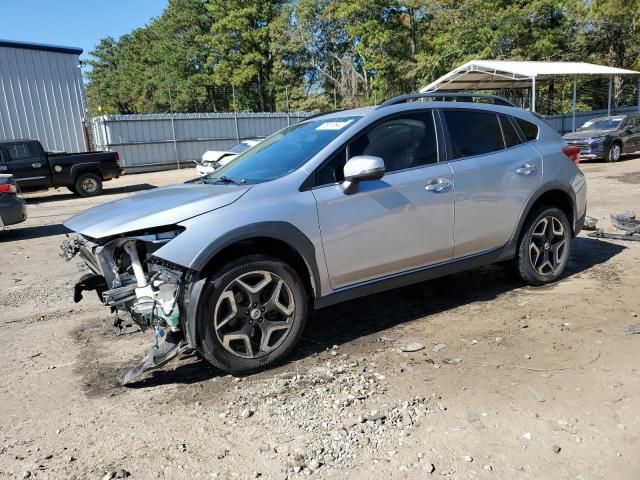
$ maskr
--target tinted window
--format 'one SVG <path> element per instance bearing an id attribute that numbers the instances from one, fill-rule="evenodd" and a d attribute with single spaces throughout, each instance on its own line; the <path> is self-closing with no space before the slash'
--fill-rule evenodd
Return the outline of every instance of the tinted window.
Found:
<path id="1" fill-rule="evenodd" d="M 368 155 L 380 157 L 385 161 L 385 171 L 389 172 L 431 164 L 437 162 L 437 147 L 433 116 L 430 111 L 397 117 L 386 121 L 372 128 L 349 145 L 349 158 L 360 155 Z"/>
<path id="2" fill-rule="evenodd" d="M 20 160 L 29 158 L 33 157 L 30 150 L 28 144 L 13 144 L 6 147 L 10 160 Z"/>
<path id="3" fill-rule="evenodd" d="M 621 127 L 623 128 L 632 127 L 636 126 L 635 125 L 635 123 L 633 117 L 629 116 L 623 120 Z"/>
<path id="4" fill-rule="evenodd" d="M 343 169 L 346 162 L 346 148 L 343 148 L 338 152 L 320 169 L 318 177 L 318 185 L 324 185 L 344 181 L 344 174 Z"/>
<path id="5" fill-rule="evenodd" d="M 497 115 L 494 113 L 469 110 L 445 110 L 444 114 L 451 140 L 454 158 L 461 158 L 469 156 L 480 155 L 503 149 L 504 145 Z"/>
<path id="6" fill-rule="evenodd" d="M 510 118 L 504 115 L 500 115 L 500 121 L 503 131 L 505 142 L 507 147 L 511 147 L 522 143 L 520 138 L 513 125 L 510 120 Z"/>
<path id="7" fill-rule="evenodd" d="M 255 146 L 242 153 L 229 163 L 203 178 L 204 181 L 213 181 L 222 176 L 232 179 L 241 179 L 249 183 L 257 183 L 272 180 L 286 175 L 298 169 L 339 135 L 356 122 L 361 117 L 341 117 L 336 118 L 312 120 L 294 125 L 274 134 Z"/>
<path id="8" fill-rule="evenodd" d="M 538 127 L 532 123 L 519 118 L 515 118 L 518 125 L 523 133 L 526 140 L 531 141 L 537 139 L 538 133 Z"/>

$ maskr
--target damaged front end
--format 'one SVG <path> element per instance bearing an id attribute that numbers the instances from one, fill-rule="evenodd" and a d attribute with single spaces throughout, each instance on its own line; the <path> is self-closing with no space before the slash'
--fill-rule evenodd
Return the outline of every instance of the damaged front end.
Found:
<path id="1" fill-rule="evenodd" d="M 154 252 L 180 234 L 182 230 L 177 228 L 158 232 L 145 232 L 139 235 L 125 235 L 105 240 L 94 240 L 79 234 L 66 240 L 62 246 L 62 254 L 67 262 L 78 257 L 80 270 L 89 270 L 74 287 L 74 302 L 80 302 L 83 291 L 94 290 L 104 304 L 110 308 L 114 316 L 114 326 L 122 330 L 121 313 L 127 313 L 144 330 L 150 327 L 154 331 L 155 344 L 147 353 L 141 363 L 125 375 L 123 385 L 128 384 L 143 373 L 165 364 L 187 348 L 183 339 L 180 301 L 183 287 L 188 279 L 189 272 L 182 268 L 164 261 L 154 256 Z"/>

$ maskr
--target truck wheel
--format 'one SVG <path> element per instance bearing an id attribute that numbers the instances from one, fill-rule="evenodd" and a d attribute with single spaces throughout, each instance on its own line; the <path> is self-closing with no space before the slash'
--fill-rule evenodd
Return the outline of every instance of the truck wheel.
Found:
<path id="1" fill-rule="evenodd" d="M 547 284 L 557 280 L 564 271 L 570 254 L 571 228 L 566 214 L 561 210 L 555 207 L 543 206 L 531 214 L 527 220 L 520 237 L 515 264 L 518 275 L 525 283 L 535 286 Z"/>
<path id="2" fill-rule="evenodd" d="M 204 287 L 196 320 L 199 349 L 202 355 L 217 368 L 232 374 L 246 374 L 268 368 L 285 358 L 295 347 L 303 333 L 307 314 L 307 298 L 304 286 L 298 275 L 289 265 L 278 259 L 262 255 L 251 255 L 226 264 Z"/>
<path id="3" fill-rule="evenodd" d="M 610 162 L 615 162 L 619 161 L 621 155 L 622 149 L 621 144 L 618 142 L 613 142 L 606 156 L 605 157 L 605 161 Z"/>
<path id="4" fill-rule="evenodd" d="M 82 173 L 76 180 L 74 187 L 78 195 L 84 197 L 94 196 L 100 194 L 102 190 L 102 179 L 97 175 L 93 173 Z"/>

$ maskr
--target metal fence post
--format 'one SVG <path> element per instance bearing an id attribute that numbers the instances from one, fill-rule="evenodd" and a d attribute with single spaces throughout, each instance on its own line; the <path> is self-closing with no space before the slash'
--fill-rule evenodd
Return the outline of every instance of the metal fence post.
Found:
<path id="1" fill-rule="evenodd" d="M 170 114 L 171 127 L 172 131 L 173 142 L 176 159 L 178 169 L 180 169 L 180 161 L 178 148 L 177 143 L 176 133 L 174 119 L 174 114 Z"/>
<path id="2" fill-rule="evenodd" d="M 235 123 L 236 137 L 237 143 L 240 143 L 240 134 L 239 129 L 238 116 L 237 112 L 234 112 L 234 119 Z"/>

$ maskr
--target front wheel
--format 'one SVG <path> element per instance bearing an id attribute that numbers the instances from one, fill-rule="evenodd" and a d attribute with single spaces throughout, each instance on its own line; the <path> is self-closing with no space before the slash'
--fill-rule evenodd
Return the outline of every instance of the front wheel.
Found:
<path id="1" fill-rule="evenodd" d="M 268 368 L 280 361 L 293 350 L 301 337 L 305 325 L 307 312 L 307 298 L 304 286 L 297 273 L 289 265 L 278 259 L 262 255 L 254 255 L 239 259 L 226 265 L 208 282 L 203 290 L 197 318 L 197 331 L 199 347 L 202 354 L 210 363 L 224 371 L 233 374 L 246 374 Z"/>
<path id="2" fill-rule="evenodd" d="M 560 209 L 553 207 L 542 207 L 532 214 L 526 222 L 520 237 L 516 260 L 516 269 L 518 274 L 523 281 L 533 286 L 548 284 L 558 279 L 564 271 L 570 254 L 571 228 L 566 214 Z"/>
<path id="3" fill-rule="evenodd" d="M 611 146 L 605 158 L 606 162 L 615 162 L 619 161 L 622 152 L 622 148 L 619 142 L 614 142 Z"/>

